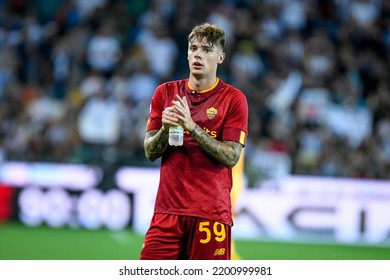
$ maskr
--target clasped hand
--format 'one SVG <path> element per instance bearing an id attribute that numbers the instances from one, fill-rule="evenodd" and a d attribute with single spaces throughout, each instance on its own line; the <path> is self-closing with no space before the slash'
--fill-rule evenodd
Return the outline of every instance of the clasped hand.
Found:
<path id="1" fill-rule="evenodd" d="M 174 126 L 181 125 L 185 130 L 189 131 L 193 131 L 195 127 L 195 123 L 192 119 L 190 109 L 185 95 L 182 99 L 179 95 L 176 95 L 177 100 L 173 100 L 171 106 L 165 108 L 162 114 L 162 122 L 165 130 L 169 130 L 169 126 Z"/>

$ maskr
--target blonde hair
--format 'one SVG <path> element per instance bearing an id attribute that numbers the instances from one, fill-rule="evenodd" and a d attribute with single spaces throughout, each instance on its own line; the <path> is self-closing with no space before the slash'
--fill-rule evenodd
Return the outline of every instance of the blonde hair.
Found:
<path id="1" fill-rule="evenodd" d="M 208 23 L 204 23 L 194 27 L 191 32 L 188 36 L 187 38 L 189 42 L 193 42 L 197 40 L 199 40 L 206 39 L 208 43 L 213 46 L 216 45 L 220 47 L 223 50 L 225 46 L 226 38 L 224 30 L 219 27 L 219 26 Z"/>

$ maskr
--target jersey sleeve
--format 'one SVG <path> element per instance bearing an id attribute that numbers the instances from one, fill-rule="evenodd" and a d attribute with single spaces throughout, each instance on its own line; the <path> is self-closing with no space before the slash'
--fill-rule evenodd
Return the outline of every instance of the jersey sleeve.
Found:
<path id="1" fill-rule="evenodd" d="M 159 85 L 156 89 L 153 95 L 150 105 L 149 114 L 147 123 L 146 127 L 146 131 L 155 130 L 159 130 L 162 126 L 162 113 L 164 109 L 164 87 L 163 85 Z"/>
<path id="2" fill-rule="evenodd" d="M 243 146 L 245 146 L 248 132 L 248 105 L 247 100 L 245 96 L 241 91 L 237 90 L 237 93 L 232 97 L 229 112 L 224 127 L 222 136 L 222 140 L 232 141 L 239 142 Z"/>

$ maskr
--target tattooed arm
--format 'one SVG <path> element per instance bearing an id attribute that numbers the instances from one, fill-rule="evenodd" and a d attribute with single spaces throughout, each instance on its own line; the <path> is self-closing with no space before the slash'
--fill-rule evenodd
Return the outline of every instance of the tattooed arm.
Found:
<path id="1" fill-rule="evenodd" d="M 230 168 L 234 167 L 237 163 L 241 154 L 242 146 L 240 143 L 232 141 L 225 141 L 223 142 L 216 140 L 210 136 L 202 129 L 197 125 L 195 125 L 194 129 L 189 133 L 194 139 L 203 149 L 207 154 L 220 162 L 227 167 Z M 146 157 L 150 160 L 154 161 L 162 155 L 166 148 L 168 143 L 168 133 L 163 127 L 159 130 L 147 131 L 144 142 L 144 148 Z"/>
<path id="2" fill-rule="evenodd" d="M 177 111 L 174 114 L 181 123 L 183 127 L 187 130 L 194 139 L 203 149 L 209 156 L 215 159 L 220 162 L 227 167 L 230 168 L 234 167 L 237 163 L 240 157 L 242 146 L 240 143 L 232 141 L 225 141 L 221 142 L 213 138 L 209 135 L 195 123 L 192 119 L 189 107 L 187 101 L 185 97 L 181 98 L 177 95 L 177 99 L 172 102 L 174 106 L 172 107 Z"/>
<path id="3" fill-rule="evenodd" d="M 163 127 L 159 130 L 155 130 L 147 131 L 145 136 L 144 143 L 144 149 L 147 160 L 148 158 L 150 161 L 154 161 L 162 155 L 166 148 L 168 143 L 168 130 Z"/>
<path id="4" fill-rule="evenodd" d="M 146 132 L 144 142 L 144 148 L 145 154 L 147 159 L 154 161 L 161 156 L 166 149 L 168 144 L 168 140 L 169 128 L 172 125 L 179 125 L 178 119 L 177 117 L 177 113 L 173 106 L 167 107 L 163 110 L 161 119 L 162 127 L 158 130 L 151 130 Z"/>
<path id="5" fill-rule="evenodd" d="M 224 165 L 229 168 L 233 168 L 237 163 L 240 157 L 242 146 L 240 143 L 232 141 L 224 141 L 222 142 L 215 139 L 208 135 L 205 131 L 195 124 L 194 129 L 189 133 L 194 139 L 203 149 L 207 154 L 220 162 Z"/>
<path id="6" fill-rule="evenodd" d="M 147 131 L 145 136 L 144 145 L 145 155 L 149 160 L 154 161 L 161 156 L 166 149 L 168 144 L 168 134 L 169 126 L 181 124 L 190 134 L 209 156 L 220 162 L 227 167 L 230 168 L 234 167 L 237 163 L 240 157 L 242 146 L 240 143 L 232 141 L 219 141 L 211 137 L 192 120 L 188 104 L 184 96 L 183 100 L 178 96 L 178 101 L 173 101 L 174 106 L 165 108 L 162 115 L 162 123 L 163 125 L 160 130 L 155 130 Z"/>

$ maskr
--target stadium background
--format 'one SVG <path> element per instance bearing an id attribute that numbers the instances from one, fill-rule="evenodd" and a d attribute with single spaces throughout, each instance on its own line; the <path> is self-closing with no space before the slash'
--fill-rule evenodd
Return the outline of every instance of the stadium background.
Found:
<path id="1" fill-rule="evenodd" d="M 98 217 L 79 214 L 101 211 L 98 202 L 105 201 L 105 210 L 111 200 L 129 201 L 128 207 L 134 207 L 135 193 L 113 193 L 118 187 L 115 176 L 122 167 L 142 167 L 155 169 L 159 165 L 147 162 L 143 156 L 142 143 L 150 98 L 156 85 L 162 82 L 187 76 L 186 36 L 194 24 L 208 20 L 221 26 L 228 32 L 227 59 L 220 69 L 220 78 L 243 90 L 249 100 L 250 118 L 249 136 L 244 159 L 243 188 L 252 191 L 267 189 L 272 182 L 303 175 L 322 183 L 326 178 L 358 180 L 363 191 L 339 190 L 350 195 L 364 194 L 363 200 L 370 200 L 369 209 L 389 209 L 378 201 L 388 201 L 390 166 L 390 105 L 389 101 L 390 5 L 388 1 L 372 0 L 344 0 L 310 1 L 263 0 L 188 1 L 94 0 L 54 1 L 2 0 L 0 4 L 0 146 L 1 177 L 0 194 L 0 259 L 137 259 L 142 242 L 142 234 L 134 230 L 134 220 L 130 217 L 124 229 L 114 223 L 100 213 Z M 343 244 L 334 240 L 323 242 L 322 237 L 281 240 L 273 236 L 236 239 L 237 250 L 243 259 L 389 259 L 388 230 L 389 223 L 386 212 L 376 215 L 365 209 L 366 205 L 359 200 L 365 211 L 362 220 L 383 219 L 383 224 L 373 224 L 387 234 L 381 242 L 368 245 L 365 239 Z M 97 191 L 82 201 L 83 191 L 77 183 L 85 173 L 73 169 L 53 178 L 60 168 L 54 165 L 99 168 L 99 180 L 91 187 Z M 66 201 L 70 215 L 64 223 L 55 213 L 64 208 L 62 201 Z M 51 207 L 42 218 L 41 200 Z M 376 230 L 360 228 L 361 233 L 370 232 L 375 240 Z M 75 205 L 87 205 L 73 213 Z M 129 208 L 138 215 L 144 210 Z M 96 221 L 103 216 L 107 224 Z"/>

